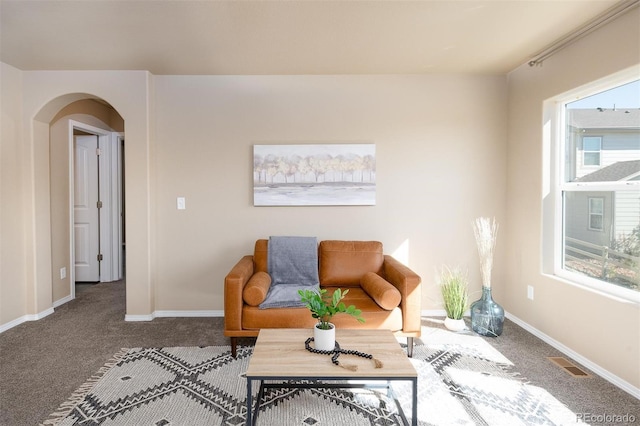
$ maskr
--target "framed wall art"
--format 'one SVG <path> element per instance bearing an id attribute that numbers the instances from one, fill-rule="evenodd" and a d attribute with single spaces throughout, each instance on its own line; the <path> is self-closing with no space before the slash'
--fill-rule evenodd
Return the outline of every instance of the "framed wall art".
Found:
<path id="1" fill-rule="evenodd" d="M 307 144 L 305 145 L 253 145 L 253 170 L 254 206 L 314 206 L 337 205 L 343 206 L 364 205 L 376 205 L 376 177 L 375 144 Z"/>

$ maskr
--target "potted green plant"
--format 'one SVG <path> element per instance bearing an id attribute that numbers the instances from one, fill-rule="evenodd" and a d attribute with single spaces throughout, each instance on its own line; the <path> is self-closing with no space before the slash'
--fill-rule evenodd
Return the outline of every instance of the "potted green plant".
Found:
<path id="1" fill-rule="evenodd" d="M 466 328 L 463 317 L 464 313 L 469 308 L 468 299 L 468 279 L 466 273 L 458 269 L 452 269 L 445 267 L 442 271 L 440 277 L 440 282 L 441 292 L 447 317 L 444 322 L 446 328 L 453 331 L 460 331 Z"/>
<path id="2" fill-rule="evenodd" d="M 326 289 L 312 290 L 307 289 L 303 290 L 298 290 L 301 300 L 311 312 L 312 317 L 319 321 L 314 328 L 314 338 L 315 348 L 319 350 L 333 350 L 335 347 L 335 326 L 330 322 L 333 316 L 340 313 L 344 313 L 352 316 L 361 323 L 365 321 L 361 316 L 361 310 L 352 305 L 347 306 L 342 301 L 349 291 L 348 289 L 343 291 L 339 288 L 334 291 L 332 295 L 328 294 Z"/>

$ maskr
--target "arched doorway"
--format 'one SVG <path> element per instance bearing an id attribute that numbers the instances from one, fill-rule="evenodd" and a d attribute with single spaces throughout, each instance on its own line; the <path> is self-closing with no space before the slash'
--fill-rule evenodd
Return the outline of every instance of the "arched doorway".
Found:
<path id="1" fill-rule="evenodd" d="M 86 280 L 100 282 L 116 281 L 124 278 L 124 187 L 123 183 L 124 133 L 124 120 L 112 106 L 103 100 L 93 97 L 73 101 L 61 107 L 49 123 L 49 171 L 51 239 L 51 274 L 53 307 L 59 306 L 75 298 L 76 280 Z M 87 279 L 81 267 L 89 259 L 97 264 L 95 277 Z M 83 205 L 97 218 L 89 222 L 79 221 Z M 94 149 L 79 151 L 83 139 L 94 140 Z M 85 242 L 90 239 L 96 243 L 89 248 Z M 94 202 L 87 206 L 87 193 Z M 82 160 L 93 156 L 92 162 Z"/>
<path id="2" fill-rule="evenodd" d="M 50 123 L 63 108 L 76 101 L 90 99 L 107 101 L 126 122 L 125 164 L 126 232 L 126 321 L 147 321 L 152 319 L 155 308 L 153 278 L 154 269 L 152 213 L 151 209 L 152 189 L 151 159 L 150 155 L 153 114 L 150 92 L 152 77 L 148 72 L 134 71 L 111 72 L 79 71 L 75 72 L 42 72 L 30 73 L 23 83 L 22 110 L 15 115 L 23 127 L 17 136 L 23 141 L 19 151 L 20 183 L 24 193 L 17 208 L 21 213 L 20 221 L 23 231 L 24 252 L 21 281 L 16 283 L 24 301 L 23 315 L 30 320 L 40 319 L 53 312 L 53 288 L 60 280 L 59 269 L 65 265 L 52 265 L 52 236 L 50 189 Z"/>

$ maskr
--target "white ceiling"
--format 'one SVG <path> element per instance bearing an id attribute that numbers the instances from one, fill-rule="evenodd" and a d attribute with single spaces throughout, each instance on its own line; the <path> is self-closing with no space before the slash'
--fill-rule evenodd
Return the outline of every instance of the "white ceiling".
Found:
<path id="1" fill-rule="evenodd" d="M 525 0 L 325 1 L 303 0 L 294 1 L 136 0 L 0 0 L 0 60 L 22 70 L 148 70 L 155 74 L 338 74 L 507 73 L 522 64 L 549 44 L 616 4 L 618 0 Z"/>

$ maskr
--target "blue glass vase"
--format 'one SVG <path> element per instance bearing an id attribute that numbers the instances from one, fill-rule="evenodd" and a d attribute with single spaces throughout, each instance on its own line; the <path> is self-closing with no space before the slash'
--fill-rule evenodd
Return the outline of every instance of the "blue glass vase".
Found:
<path id="1" fill-rule="evenodd" d="M 471 322 L 473 331 L 483 336 L 496 337 L 502 335 L 504 320 L 504 309 L 492 299 L 491 288 L 482 286 L 482 298 L 473 303 L 470 308 L 471 318 Z"/>

